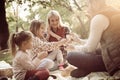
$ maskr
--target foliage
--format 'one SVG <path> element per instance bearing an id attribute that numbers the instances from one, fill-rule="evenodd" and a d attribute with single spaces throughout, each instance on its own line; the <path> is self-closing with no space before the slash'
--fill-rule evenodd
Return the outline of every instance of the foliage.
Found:
<path id="1" fill-rule="evenodd" d="M 24 30 L 28 30 L 29 28 L 29 27 L 31 20 L 36 19 L 37 16 L 37 19 L 41 19 L 45 21 L 46 21 L 46 16 L 49 10 L 54 9 L 58 11 L 62 17 L 63 22 L 68 25 L 73 32 L 76 32 L 81 35 L 85 34 L 86 35 L 88 32 L 87 33 L 85 29 L 84 29 L 86 21 L 85 23 L 85 21 L 86 17 L 82 17 L 86 15 L 84 14 L 83 13 L 85 2 L 83 1 L 81 1 L 81 4 L 77 4 L 80 3 L 75 0 L 7 0 L 6 2 L 7 6 L 6 4 L 6 9 L 8 13 L 7 14 L 7 20 L 9 24 L 9 26 L 10 32 L 14 32 L 20 30 L 24 28 Z M 23 19 L 24 18 L 19 16 L 20 12 L 21 12 L 23 11 L 16 9 L 19 8 L 24 7 L 24 4 L 27 4 L 28 7 L 24 8 L 24 12 L 28 12 L 30 13 L 26 16 L 25 16 L 27 20 Z M 18 8 L 14 9 L 13 4 L 14 3 L 16 3 L 17 7 Z M 11 9 L 10 11 L 11 8 L 15 10 L 11 12 L 10 13 Z M 82 36 L 84 37 L 82 38 L 86 38 L 86 36 Z M 76 21 L 73 20 L 75 19 Z M 81 14 L 82 12 L 82 16 Z M 83 27 L 80 27 L 81 26 Z M 77 31 L 78 30 L 80 31 Z"/>
<path id="2" fill-rule="evenodd" d="M 62 17 L 63 22 L 69 26 L 72 31 L 80 35 L 82 39 L 83 38 L 87 38 L 89 33 L 89 21 L 87 17 L 85 15 L 86 5 L 85 0 L 6 0 L 6 11 L 7 19 L 9 26 L 10 33 L 15 32 L 21 30 L 28 30 L 29 28 L 29 27 L 31 20 L 35 19 L 37 16 L 37 19 L 41 19 L 45 21 L 46 21 L 46 16 L 49 10 L 53 9 L 58 10 L 58 11 Z M 10 53 L 6 54 L 2 53 L 0 57 L 0 60 L 4 60 L 10 63 L 12 62 L 10 61 L 8 61 L 12 58 Z M 115 3 L 112 5 L 117 5 L 120 9 L 120 6 L 116 4 L 120 4 L 120 0 L 112 1 L 114 0 L 106 0 L 110 3 Z M 18 8 L 24 7 L 25 3 L 28 7 L 23 8 L 23 11 L 22 10 L 18 10 Z M 14 3 L 16 3 L 17 6 L 15 8 L 13 4 Z M 22 18 L 19 14 L 22 12 L 25 12 L 22 14 Z M 24 16 L 26 12 L 28 12 L 28 14 L 27 16 Z M 24 17 L 27 19 L 25 21 Z"/>
<path id="3" fill-rule="evenodd" d="M 84 12 L 85 12 L 86 8 L 86 4 L 85 0 L 6 0 L 6 9 L 8 9 L 7 14 L 7 19 L 9 24 L 10 32 L 13 32 L 18 30 L 15 28 L 20 28 L 20 31 L 23 27 L 25 30 L 29 29 L 29 25 L 31 21 L 31 20 L 35 19 L 35 18 L 37 15 L 37 19 L 41 19 L 45 21 L 46 21 L 46 16 L 49 10 L 53 9 L 58 10 L 60 14 L 62 17 L 63 22 L 69 26 L 73 32 L 75 32 L 82 36 L 82 38 L 87 38 L 87 37 L 89 33 L 89 25 L 88 27 L 87 22 L 89 22 L 89 21 Z M 30 13 L 26 16 L 27 20 L 26 21 L 22 18 L 19 15 L 19 14 L 20 12 L 21 14 L 21 10 L 18 10 L 18 12 L 19 12 L 18 15 L 14 14 L 14 13 L 18 13 L 17 12 L 12 11 L 14 12 L 9 12 L 11 11 L 10 8 L 14 8 L 11 6 L 13 6 L 13 2 L 16 2 L 17 5 L 21 7 L 24 7 L 24 4 L 27 4 L 28 7 L 24 8 L 24 12 L 28 11 Z M 117 5 L 115 4 L 118 3 L 120 3 L 120 1 L 118 0 L 116 0 L 113 5 Z M 113 3 L 113 1 L 111 0 L 107 0 L 108 3 Z"/>
<path id="4" fill-rule="evenodd" d="M 4 60 L 5 61 L 10 64 L 12 64 L 12 58 L 13 58 L 9 50 L 2 50 L 4 51 L 0 51 L 0 61 Z"/>

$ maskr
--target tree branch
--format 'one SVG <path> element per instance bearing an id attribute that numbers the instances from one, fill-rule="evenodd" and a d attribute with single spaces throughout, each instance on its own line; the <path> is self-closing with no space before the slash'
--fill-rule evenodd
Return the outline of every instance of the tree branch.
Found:
<path id="1" fill-rule="evenodd" d="M 82 10 L 77 1 L 75 0 L 73 0 L 75 4 L 78 8 L 81 12 Z"/>

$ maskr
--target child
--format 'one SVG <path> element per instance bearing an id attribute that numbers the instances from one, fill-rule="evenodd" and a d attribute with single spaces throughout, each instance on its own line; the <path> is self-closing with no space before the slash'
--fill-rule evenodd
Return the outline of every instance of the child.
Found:
<path id="1" fill-rule="evenodd" d="M 42 59 L 47 55 L 40 55 L 42 56 L 40 60 L 39 61 L 39 68 L 37 63 L 36 65 L 31 58 L 28 53 L 28 50 L 32 48 L 32 43 L 33 39 L 32 38 L 32 34 L 29 32 L 25 31 L 21 31 L 21 32 L 14 34 L 16 33 L 12 34 L 12 35 L 10 39 L 10 45 L 13 57 L 14 57 L 13 62 L 13 74 L 16 79 L 17 80 L 42 80 L 40 79 L 44 80 L 48 80 L 47 79 L 49 76 L 49 71 L 46 69 L 49 68 L 49 64 L 48 66 L 49 63 L 52 64 L 52 62 L 48 60 Z M 34 58 L 35 59 L 38 57 Z"/>
<path id="2" fill-rule="evenodd" d="M 47 38 L 49 42 L 56 42 L 62 39 L 62 38 L 66 38 L 66 35 L 70 33 L 70 32 L 69 28 L 65 25 L 63 23 L 60 15 L 58 11 L 54 10 L 50 10 L 47 15 L 47 21 L 45 22 L 47 22 L 46 26 L 47 24 L 48 37 Z M 60 45 L 60 51 L 61 49 L 64 59 L 64 63 L 66 63 L 66 59 L 67 51 L 63 48 L 66 47 L 62 45 L 61 47 Z"/>
<path id="3" fill-rule="evenodd" d="M 38 55 L 41 54 L 42 51 L 43 53 L 46 52 L 48 53 L 47 59 L 48 58 L 52 60 L 56 60 L 55 59 L 57 60 L 57 64 L 60 70 L 64 69 L 63 68 L 62 64 L 63 66 L 63 56 L 61 50 L 59 50 L 59 46 L 64 45 L 62 44 L 66 44 L 64 43 L 68 41 L 66 39 L 65 41 L 63 40 L 56 42 L 47 42 L 47 41 L 44 35 L 45 31 L 44 28 L 45 30 L 45 23 L 43 21 L 33 20 L 30 27 L 30 31 L 33 33 L 34 37 L 34 41 L 33 45 L 34 49 L 38 48 L 39 46 L 39 50 L 34 52 L 35 55 L 37 52 Z"/>
<path id="4" fill-rule="evenodd" d="M 45 22 L 47 22 L 46 26 L 47 24 L 47 29 L 49 34 L 48 39 L 50 42 L 54 41 L 58 41 L 62 39 L 60 38 L 66 38 L 66 35 L 70 33 L 70 32 L 69 28 L 65 25 L 63 23 L 60 15 L 58 11 L 54 10 L 50 10 L 47 15 L 47 21 Z"/>

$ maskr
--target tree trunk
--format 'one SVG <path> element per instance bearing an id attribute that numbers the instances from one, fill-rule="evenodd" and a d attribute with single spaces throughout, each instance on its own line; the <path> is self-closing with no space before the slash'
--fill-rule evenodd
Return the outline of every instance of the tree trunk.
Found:
<path id="1" fill-rule="evenodd" d="M 0 0 L 0 50 L 3 50 L 8 48 L 8 44 L 7 44 L 9 36 L 9 32 L 8 25 L 6 19 L 5 5 L 5 0 Z"/>

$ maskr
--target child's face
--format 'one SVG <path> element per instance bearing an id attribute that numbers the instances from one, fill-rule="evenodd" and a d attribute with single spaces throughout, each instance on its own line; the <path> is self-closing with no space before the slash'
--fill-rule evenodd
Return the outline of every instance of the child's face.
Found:
<path id="1" fill-rule="evenodd" d="M 46 24 L 42 23 L 39 29 L 39 34 L 43 36 L 45 32 L 45 25 Z"/>
<path id="2" fill-rule="evenodd" d="M 49 18 L 49 23 L 52 28 L 57 28 L 59 25 L 59 17 L 54 15 Z"/>
<path id="3" fill-rule="evenodd" d="M 28 40 L 23 42 L 23 47 L 26 49 L 31 49 L 32 47 L 32 38 Z"/>

